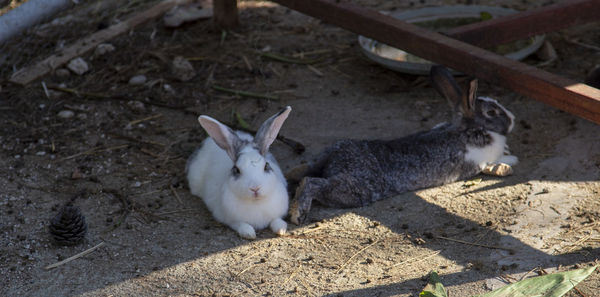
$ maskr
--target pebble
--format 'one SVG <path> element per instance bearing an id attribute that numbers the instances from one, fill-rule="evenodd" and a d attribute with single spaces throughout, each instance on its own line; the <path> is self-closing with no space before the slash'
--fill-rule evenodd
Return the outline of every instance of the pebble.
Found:
<path id="1" fill-rule="evenodd" d="M 115 48 L 112 44 L 108 43 L 102 43 L 97 46 L 94 52 L 94 55 L 97 56 L 103 55 L 107 53 L 111 52 L 115 50 Z"/>
<path id="2" fill-rule="evenodd" d="M 196 73 L 192 65 L 188 60 L 181 56 L 176 56 L 172 62 L 172 72 L 175 77 L 179 80 L 183 82 L 191 80 L 196 74 Z"/>
<path id="3" fill-rule="evenodd" d="M 55 73 L 58 77 L 66 77 L 70 75 L 70 74 L 69 70 L 68 70 L 64 68 L 60 68 L 56 70 Z"/>
<path id="4" fill-rule="evenodd" d="M 79 57 L 72 60 L 68 63 L 67 68 L 73 72 L 79 75 L 82 75 L 89 70 L 89 66 L 88 65 L 83 59 Z"/>
<path id="5" fill-rule="evenodd" d="M 74 112 L 69 110 L 63 110 L 58 113 L 58 117 L 65 119 L 66 119 L 70 118 L 74 116 Z"/>
<path id="6" fill-rule="evenodd" d="M 130 100 L 132 101 L 128 101 L 127 104 L 131 109 L 138 111 L 144 111 L 145 107 L 144 103 L 140 101 L 134 100 Z"/>
<path id="7" fill-rule="evenodd" d="M 136 75 L 132 77 L 131 77 L 129 81 L 129 84 L 132 85 L 142 85 L 147 82 L 147 77 L 144 75 Z"/>

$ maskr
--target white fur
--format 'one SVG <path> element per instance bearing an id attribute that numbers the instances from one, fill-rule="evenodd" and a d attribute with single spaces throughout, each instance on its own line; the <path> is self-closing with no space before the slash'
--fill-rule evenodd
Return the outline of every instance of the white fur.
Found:
<path id="1" fill-rule="evenodd" d="M 242 174 L 237 178 L 233 177 L 231 171 L 234 164 L 228 154 L 215 143 L 213 139 L 209 137 L 203 143 L 201 148 L 189 162 L 187 176 L 190 189 L 192 194 L 201 197 L 216 220 L 229 226 L 245 238 L 254 239 L 256 236 L 255 229 L 262 229 L 268 226 L 277 234 L 285 234 L 288 225 L 281 219 L 288 211 L 288 202 L 287 183 L 274 157 L 269 153 L 264 157 L 250 144 L 240 150 L 238 156 L 236 164 Z M 253 139 L 251 135 L 237 131 L 236 133 L 240 139 L 251 141 Z M 269 161 L 272 170 L 269 174 L 264 171 L 265 161 Z M 250 188 L 260 187 L 259 193 L 256 197 Z"/>
<path id="2" fill-rule="evenodd" d="M 492 136 L 492 143 L 484 147 L 476 147 L 467 145 L 465 156 L 466 161 L 474 162 L 481 169 L 485 168 L 488 164 L 502 162 L 512 166 L 518 164 L 518 159 L 516 156 L 508 155 L 504 155 L 505 148 L 507 148 L 506 141 L 506 137 L 495 132 L 487 131 Z"/>

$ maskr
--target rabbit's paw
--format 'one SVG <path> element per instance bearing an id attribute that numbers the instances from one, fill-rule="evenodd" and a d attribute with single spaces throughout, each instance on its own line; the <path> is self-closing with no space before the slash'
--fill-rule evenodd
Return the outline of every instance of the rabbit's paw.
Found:
<path id="1" fill-rule="evenodd" d="M 270 227 L 273 232 L 280 236 L 285 235 L 287 230 L 287 223 L 280 218 L 277 218 L 270 222 Z"/>
<path id="2" fill-rule="evenodd" d="M 239 222 L 232 225 L 233 229 L 238 232 L 239 235 L 244 238 L 249 239 L 254 239 L 256 238 L 256 234 L 254 228 L 250 225 L 244 222 Z"/>

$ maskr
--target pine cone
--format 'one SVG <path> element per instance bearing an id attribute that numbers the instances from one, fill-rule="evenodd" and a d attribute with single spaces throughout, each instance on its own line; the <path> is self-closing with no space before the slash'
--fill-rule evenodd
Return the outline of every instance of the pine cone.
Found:
<path id="1" fill-rule="evenodd" d="M 50 222 L 49 230 L 55 242 L 60 245 L 75 245 L 79 243 L 84 239 L 87 229 L 87 225 L 83 216 L 77 207 L 70 205 L 65 205 L 59 212 Z"/>

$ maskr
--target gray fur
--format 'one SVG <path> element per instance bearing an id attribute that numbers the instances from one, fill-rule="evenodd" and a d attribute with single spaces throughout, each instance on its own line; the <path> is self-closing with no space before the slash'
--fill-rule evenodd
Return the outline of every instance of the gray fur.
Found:
<path id="1" fill-rule="evenodd" d="M 476 163 L 465 160 L 467 146 L 481 148 L 491 144 L 492 138 L 489 131 L 495 132 L 501 135 L 506 135 L 512 126 L 512 114 L 496 102 L 488 98 L 478 98 L 469 105 L 476 105 L 467 114 L 457 121 L 436 126 L 431 130 L 420 132 L 394 140 L 342 140 L 325 150 L 311 167 L 298 186 L 291 210 L 292 221 L 303 222 L 314 200 L 326 206 L 343 208 L 360 207 L 405 192 L 445 184 L 477 175 L 482 170 Z M 462 109 L 466 106 L 452 101 L 458 96 L 467 99 L 456 85 L 450 75 L 451 82 L 444 81 L 445 87 L 436 88 L 450 90 L 455 94 L 443 94 L 454 108 Z M 479 114 L 494 108 L 499 113 L 494 120 Z"/>

